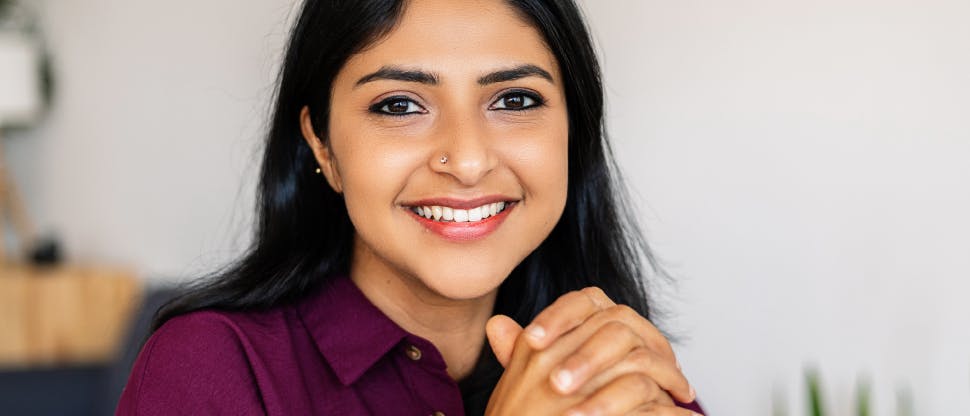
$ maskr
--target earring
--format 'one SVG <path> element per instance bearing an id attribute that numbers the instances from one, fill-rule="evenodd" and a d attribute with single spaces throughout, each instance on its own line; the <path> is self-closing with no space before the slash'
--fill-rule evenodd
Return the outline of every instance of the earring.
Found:
<path id="1" fill-rule="evenodd" d="M 315 173 L 317 174 L 321 174 L 322 172 L 321 168 L 317 167 L 319 168 L 316 168 Z"/>
<path id="2" fill-rule="evenodd" d="M 440 163 L 442 164 L 446 164 L 448 161 L 448 157 L 445 155 L 443 155 L 439 160 Z"/>

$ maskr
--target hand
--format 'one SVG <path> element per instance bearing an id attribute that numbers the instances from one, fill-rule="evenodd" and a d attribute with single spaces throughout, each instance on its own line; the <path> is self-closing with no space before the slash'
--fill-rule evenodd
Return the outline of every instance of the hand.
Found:
<path id="1" fill-rule="evenodd" d="M 587 288 L 563 296 L 538 315 L 525 331 L 505 315 L 493 317 L 486 326 L 488 337 L 497 358 L 507 368 L 489 403 L 489 414 L 504 414 L 503 410 L 524 414 L 559 414 L 568 408 L 588 414 L 653 414 L 690 415 L 694 413 L 675 407 L 667 391 L 683 402 L 692 402 L 694 393 L 681 373 L 669 344 L 656 328 L 629 307 L 616 305 L 598 288 Z M 534 412 L 525 412 L 522 406 L 538 406 Z M 513 405 L 518 399 L 524 402 Z"/>

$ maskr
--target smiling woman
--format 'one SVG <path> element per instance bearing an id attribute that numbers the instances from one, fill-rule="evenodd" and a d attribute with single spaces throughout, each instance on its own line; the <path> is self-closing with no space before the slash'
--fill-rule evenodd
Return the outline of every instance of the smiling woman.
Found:
<path id="1" fill-rule="evenodd" d="M 492 415 L 615 414 L 692 415 L 695 395 L 681 372 L 668 342 L 650 322 L 641 261 L 651 256 L 616 196 L 607 144 L 602 135 L 602 92 L 596 60 L 577 7 L 569 0 L 306 1 L 290 39 L 263 161 L 258 226 L 252 249 L 232 267 L 206 280 L 159 311 L 156 330 L 141 352 L 118 408 L 118 414 L 487 414 Z"/>

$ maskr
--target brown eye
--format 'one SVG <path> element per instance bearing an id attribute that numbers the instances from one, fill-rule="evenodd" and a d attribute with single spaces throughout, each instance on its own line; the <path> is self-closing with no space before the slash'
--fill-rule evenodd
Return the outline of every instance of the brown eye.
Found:
<path id="1" fill-rule="evenodd" d="M 413 114 L 423 113 L 425 109 L 411 99 L 404 97 L 390 97 L 370 107 L 370 111 L 374 113 L 397 116 L 403 116 Z"/>
<path id="2" fill-rule="evenodd" d="M 501 97 L 491 108 L 494 109 L 518 111 L 524 110 L 542 105 L 543 103 L 542 99 L 533 94 L 520 91 L 516 91 L 507 94 Z"/>
<path id="3" fill-rule="evenodd" d="M 519 95 L 512 95 L 504 99 L 505 107 L 511 109 L 517 109 L 521 108 L 525 106 L 526 97 Z"/>
<path id="4" fill-rule="evenodd" d="M 407 113 L 410 107 L 410 103 L 405 100 L 398 100 L 400 101 L 395 101 L 386 105 L 387 110 L 385 111 L 392 113 L 400 114 Z"/>

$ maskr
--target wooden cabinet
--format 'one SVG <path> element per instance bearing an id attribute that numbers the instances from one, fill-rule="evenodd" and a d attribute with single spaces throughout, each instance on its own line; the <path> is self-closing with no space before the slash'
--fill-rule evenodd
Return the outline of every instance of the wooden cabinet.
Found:
<path id="1" fill-rule="evenodd" d="M 95 267 L 59 267 L 43 268 L 0 265 L 0 367 L 25 367 L 102 362 L 112 360 L 141 299 L 142 283 L 129 270 Z"/>

